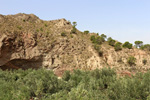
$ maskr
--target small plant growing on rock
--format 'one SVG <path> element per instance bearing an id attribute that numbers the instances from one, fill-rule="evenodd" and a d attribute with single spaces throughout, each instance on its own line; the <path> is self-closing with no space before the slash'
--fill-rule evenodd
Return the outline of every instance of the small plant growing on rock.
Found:
<path id="1" fill-rule="evenodd" d="M 136 65 L 135 62 L 136 62 L 136 58 L 132 56 L 131 56 L 127 59 L 127 63 L 131 66 Z"/>
<path id="2" fill-rule="evenodd" d="M 63 32 L 62 31 L 61 36 L 65 36 L 64 37 L 67 35 L 65 34 L 67 33 Z"/>
<path id="3" fill-rule="evenodd" d="M 43 25 L 46 27 L 49 25 L 45 24 Z"/>
<path id="4" fill-rule="evenodd" d="M 134 42 L 136 47 L 136 48 L 140 48 L 143 44 L 143 41 L 136 41 Z"/>
<path id="5" fill-rule="evenodd" d="M 108 37 L 104 34 L 101 34 L 101 37 L 105 39 L 104 40 Z"/>
<path id="6" fill-rule="evenodd" d="M 100 46 L 95 44 L 94 47 L 94 48 L 98 53 L 101 58 L 103 55 L 103 51 L 102 51 Z"/>
<path id="7" fill-rule="evenodd" d="M 132 44 L 127 41 L 127 43 L 126 41 L 123 45 L 124 48 L 132 49 Z"/>
<path id="8" fill-rule="evenodd" d="M 42 31 L 43 33 L 43 28 L 41 26 L 40 31 Z"/>
<path id="9" fill-rule="evenodd" d="M 122 49 L 121 44 L 123 43 L 117 42 L 115 45 L 115 51 L 123 50 Z"/>
<path id="10" fill-rule="evenodd" d="M 73 26 L 71 32 L 71 33 L 76 34 L 76 31 L 77 29 L 76 30 L 77 22 L 73 22 Z"/>
<path id="11" fill-rule="evenodd" d="M 90 39 L 92 42 L 92 43 L 99 44 L 99 45 L 103 43 L 105 41 L 103 37 L 99 36 L 96 36 L 96 38 L 93 34 Z"/>
<path id="12" fill-rule="evenodd" d="M 107 39 L 109 45 L 114 46 L 116 41 L 114 40 L 110 37 Z"/>
<path id="13" fill-rule="evenodd" d="M 88 34 L 89 32 L 87 29 L 85 32 L 84 30 L 84 34 Z"/>
<path id="14" fill-rule="evenodd" d="M 148 60 L 144 59 L 142 61 L 145 66 L 147 62 L 147 61 Z"/>
<path id="15" fill-rule="evenodd" d="M 22 28 L 22 26 L 17 26 L 17 27 L 20 31 Z"/>

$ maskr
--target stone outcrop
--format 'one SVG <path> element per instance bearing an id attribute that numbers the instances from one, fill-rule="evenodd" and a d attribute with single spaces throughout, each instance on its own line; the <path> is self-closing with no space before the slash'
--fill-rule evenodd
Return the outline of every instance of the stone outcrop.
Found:
<path id="1" fill-rule="evenodd" d="M 150 61 L 149 63 L 150 56 L 149 52 L 140 50 L 135 48 L 131 49 L 125 49 L 116 52 L 113 47 L 109 46 L 107 42 L 101 45 L 101 48 L 104 56 L 100 57 L 95 49 L 94 50 L 93 44 L 90 40 L 91 34 L 85 34 L 77 30 L 77 34 L 71 34 L 72 27 L 71 23 L 63 19 L 54 20 L 50 21 L 44 21 L 32 14 L 26 15 L 28 14 L 19 14 L 15 15 L 7 15 L 9 16 L 0 15 L 0 21 L 1 19 L 0 28 L 0 68 L 5 69 L 9 69 L 11 68 L 16 69 L 23 68 L 21 69 L 36 68 L 43 68 L 43 67 L 48 69 L 57 71 L 58 70 L 67 70 L 67 69 L 71 70 L 77 68 L 85 69 L 86 70 L 90 70 L 98 68 L 107 67 L 117 68 L 119 70 L 132 70 L 137 67 L 140 70 L 148 70 L 150 67 Z M 135 66 L 130 67 L 127 63 L 127 58 L 130 56 L 134 56 L 137 60 Z M 143 65 L 142 59 L 147 59 L 147 64 Z M 63 31 L 67 36 L 60 36 Z"/>

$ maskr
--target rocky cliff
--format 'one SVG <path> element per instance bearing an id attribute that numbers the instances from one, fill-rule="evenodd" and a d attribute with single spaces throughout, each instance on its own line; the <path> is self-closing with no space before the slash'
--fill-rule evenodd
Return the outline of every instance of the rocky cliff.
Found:
<path id="1" fill-rule="evenodd" d="M 101 49 L 104 55 L 100 56 L 94 48 L 93 44 L 90 39 L 91 35 L 97 35 L 93 33 L 86 34 L 78 30 L 74 33 L 70 32 L 74 29 L 73 28 L 72 24 L 68 21 L 64 19 L 53 20 L 49 21 L 45 21 L 40 19 L 36 16 L 32 14 L 24 14 L 20 13 L 15 15 L 0 15 L 0 68 L 5 69 L 9 69 L 11 68 L 16 69 L 23 68 L 21 69 L 34 68 L 43 68 L 51 69 L 57 71 L 71 70 L 77 68 L 86 69 L 84 70 L 89 70 L 97 68 L 108 67 L 116 68 L 118 70 L 150 70 L 150 52 L 148 51 L 140 50 L 136 48 L 130 49 L 123 49 L 119 51 L 115 51 L 113 47 L 109 45 L 106 40 L 101 46 Z M 136 59 L 136 65 L 132 66 L 128 66 L 127 60 L 129 56 L 134 56 Z M 143 59 L 147 60 L 147 64 L 143 64 Z"/>

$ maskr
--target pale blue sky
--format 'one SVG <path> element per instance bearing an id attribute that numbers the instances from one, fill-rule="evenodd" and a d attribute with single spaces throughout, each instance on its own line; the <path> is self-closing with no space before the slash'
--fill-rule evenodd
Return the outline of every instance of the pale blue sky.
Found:
<path id="1" fill-rule="evenodd" d="M 21 13 L 25 13 L 29 14 L 32 13 L 44 20 L 51 20 L 63 18 L 72 22 L 75 21 L 77 22 L 77 28 L 82 31 L 87 30 L 91 31 L 89 32 L 94 32 L 102 34 L 103 33 L 113 38 L 122 42 L 129 41 L 133 43 L 136 40 L 141 40 L 145 42 L 143 43 L 149 43 L 150 45 L 150 0 L 0 0 L 0 14 L 5 14 L 3 15 Z"/>

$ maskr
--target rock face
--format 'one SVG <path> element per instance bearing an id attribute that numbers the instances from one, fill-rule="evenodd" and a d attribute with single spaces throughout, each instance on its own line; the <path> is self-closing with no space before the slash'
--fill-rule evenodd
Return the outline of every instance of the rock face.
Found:
<path id="1" fill-rule="evenodd" d="M 50 21 L 44 21 L 32 14 L 26 15 L 28 14 L 19 14 L 15 15 L 9 15 L 5 16 L 0 14 L 0 68 L 5 69 L 9 69 L 11 68 L 16 69 L 23 68 L 21 69 L 34 68 L 43 68 L 51 69 L 56 71 L 61 69 L 64 70 L 78 68 L 91 70 L 92 69 L 100 68 L 105 67 L 111 67 L 116 68 L 119 70 L 132 70 L 136 68 L 140 70 L 148 70 L 150 67 L 150 61 L 149 63 L 150 56 L 149 52 L 140 50 L 135 48 L 131 49 L 125 49 L 116 52 L 113 47 L 109 46 L 107 42 L 106 42 L 101 45 L 101 49 L 103 52 L 103 56 L 100 57 L 97 52 L 94 48 L 90 38 L 92 34 L 86 34 L 77 30 L 75 34 L 71 34 L 72 27 L 71 23 L 63 19 L 54 20 Z M 131 67 L 127 64 L 127 59 L 129 56 L 133 56 L 137 59 L 136 61 L 136 65 Z M 147 63 L 143 66 L 143 59 L 147 59 Z M 62 35 L 63 32 L 66 35 Z"/>

